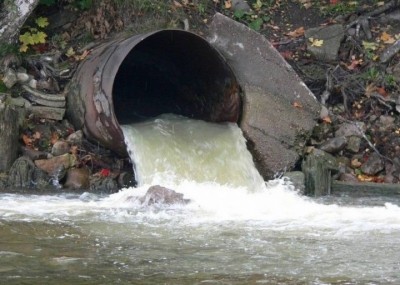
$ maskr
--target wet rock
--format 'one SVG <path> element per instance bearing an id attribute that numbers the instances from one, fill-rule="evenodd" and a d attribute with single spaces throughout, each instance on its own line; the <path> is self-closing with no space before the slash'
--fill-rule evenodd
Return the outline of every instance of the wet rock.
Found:
<path id="1" fill-rule="evenodd" d="M 3 76 L 2 80 L 6 87 L 10 89 L 11 88 L 16 84 L 18 80 L 17 77 L 16 73 L 13 69 L 9 68 L 7 68 Z"/>
<path id="2" fill-rule="evenodd" d="M 35 187 L 39 189 L 43 189 L 50 186 L 49 181 L 49 177 L 46 173 L 35 167 L 35 165 L 28 157 L 22 156 L 16 160 L 9 171 L 8 182 L 7 184 L 11 187 L 20 188 L 28 188 Z"/>
<path id="3" fill-rule="evenodd" d="M 320 149 L 326 152 L 331 153 L 336 153 L 344 149 L 347 143 L 347 139 L 344 137 L 337 137 L 330 139 L 323 143 L 320 147 Z"/>
<path id="4" fill-rule="evenodd" d="M 51 153 L 54 156 L 58 156 L 63 155 L 69 153 L 70 149 L 70 145 L 69 143 L 65 141 L 60 140 L 56 142 L 55 142 L 52 148 Z"/>
<path id="5" fill-rule="evenodd" d="M 362 172 L 368 175 L 375 175 L 380 172 L 384 169 L 384 164 L 381 158 L 378 154 L 374 152 L 375 153 L 371 153 L 366 162 L 362 164 L 361 168 Z"/>
<path id="6" fill-rule="evenodd" d="M 76 158 L 74 155 L 70 154 L 63 154 L 65 155 L 57 156 L 52 158 L 46 159 L 37 160 L 34 162 L 37 167 L 50 175 L 52 175 L 57 172 L 60 168 L 62 166 L 66 169 L 68 169 L 76 165 Z"/>
<path id="7" fill-rule="evenodd" d="M 184 200 L 183 195 L 182 193 L 178 193 L 173 190 L 157 185 L 153 186 L 151 186 L 143 197 L 139 198 L 139 200 L 143 205 L 164 204 L 170 205 L 175 204 L 186 204 L 191 200 L 185 199 Z"/>
<path id="8" fill-rule="evenodd" d="M 335 136 L 337 137 L 342 136 L 347 137 L 352 136 L 356 136 L 362 138 L 365 130 L 365 124 L 366 123 L 354 121 L 356 122 L 349 123 L 345 123 L 341 124 L 337 131 L 336 129 Z"/>
<path id="9" fill-rule="evenodd" d="M 5 173 L 0 173 L 0 192 L 5 189 L 7 188 L 8 184 L 8 175 Z"/>
<path id="10" fill-rule="evenodd" d="M 40 159 L 46 159 L 51 158 L 51 154 L 46 152 L 36 150 L 23 146 L 20 149 L 23 155 L 24 156 L 28 157 L 33 161 Z"/>
<path id="11" fill-rule="evenodd" d="M 98 193 L 105 193 L 110 194 L 118 192 L 118 185 L 116 181 L 111 177 L 106 177 L 92 176 L 90 179 L 90 188 L 91 192 Z"/>
<path id="12" fill-rule="evenodd" d="M 136 183 L 135 180 L 133 173 L 127 172 L 122 172 L 118 177 L 118 186 L 121 188 L 131 187 L 135 186 Z"/>
<path id="13" fill-rule="evenodd" d="M 297 190 L 301 193 L 299 194 L 304 194 L 305 190 L 305 177 L 303 172 L 299 171 L 291 171 L 293 172 L 288 172 L 284 174 L 284 177 L 288 178 L 295 188 Z"/>
<path id="14" fill-rule="evenodd" d="M 83 138 L 83 134 L 82 130 L 79 130 L 71 134 L 67 137 L 66 141 L 72 144 L 78 144 L 82 143 Z"/>
<path id="15" fill-rule="evenodd" d="M 338 178 L 339 181 L 350 182 L 359 182 L 357 178 L 356 178 L 354 174 L 348 173 L 341 173 Z"/>
<path id="16" fill-rule="evenodd" d="M 347 144 L 346 149 L 351 152 L 354 153 L 355 153 L 359 152 L 361 144 L 361 138 L 356 136 L 349 136 L 347 140 Z"/>
<path id="17" fill-rule="evenodd" d="M 334 25 L 312 28 L 305 31 L 305 36 L 307 44 L 307 49 L 318 59 L 324 61 L 336 61 L 338 56 L 340 45 L 344 38 L 345 33 L 342 25 L 338 24 Z M 320 45 L 316 45 L 315 42 L 316 40 L 323 41 Z"/>
<path id="18" fill-rule="evenodd" d="M 68 170 L 66 178 L 66 181 L 63 186 L 69 189 L 89 189 L 90 185 L 90 178 L 89 180 L 90 173 L 88 169 L 86 168 L 74 168 Z"/>

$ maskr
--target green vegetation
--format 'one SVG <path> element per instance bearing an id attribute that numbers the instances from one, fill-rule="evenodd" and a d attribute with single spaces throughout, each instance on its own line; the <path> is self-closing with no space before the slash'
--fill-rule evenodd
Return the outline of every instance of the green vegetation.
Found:
<path id="1" fill-rule="evenodd" d="M 321 11 L 324 16 L 333 16 L 344 15 L 349 14 L 355 12 L 358 6 L 356 1 L 344 1 L 333 5 L 328 5 L 321 8 Z"/>
<path id="2" fill-rule="evenodd" d="M 26 30 L 23 34 L 21 33 L 19 37 L 19 40 L 21 44 L 20 51 L 25 53 L 28 49 L 30 45 L 31 46 L 39 44 L 45 44 L 46 42 L 47 34 L 42 29 L 49 25 L 47 18 L 41 17 L 40 17 L 35 20 L 36 27 L 28 27 L 30 26 L 23 28 Z"/>

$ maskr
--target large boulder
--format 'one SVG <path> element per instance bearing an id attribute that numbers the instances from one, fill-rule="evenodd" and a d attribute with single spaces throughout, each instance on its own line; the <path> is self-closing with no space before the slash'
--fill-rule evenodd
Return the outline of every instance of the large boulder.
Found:
<path id="1" fill-rule="evenodd" d="M 247 27 L 220 14 L 216 14 L 210 26 L 208 41 L 221 52 L 233 70 L 243 90 L 243 111 L 240 126 L 247 140 L 259 171 L 266 179 L 271 178 L 278 172 L 289 170 L 295 166 L 300 157 L 300 153 L 314 126 L 321 110 L 321 106 L 312 93 L 306 86 L 291 67 L 265 37 Z"/>
<path id="2" fill-rule="evenodd" d="M 189 200 L 183 198 L 183 194 L 167 188 L 157 185 L 155 185 L 150 187 L 144 196 L 139 199 L 142 205 L 147 205 L 147 206 L 155 204 L 165 204 L 169 205 L 176 204 L 185 204 L 189 202 Z"/>

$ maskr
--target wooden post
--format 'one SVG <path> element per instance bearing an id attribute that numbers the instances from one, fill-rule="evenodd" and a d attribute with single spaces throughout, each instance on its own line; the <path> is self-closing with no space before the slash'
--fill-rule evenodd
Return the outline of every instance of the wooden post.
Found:
<path id="1" fill-rule="evenodd" d="M 18 136 L 19 132 L 18 123 L 18 113 L 13 107 L 6 104 L 6 102 L 0 100 L 0 172 L 7 171 L 11 166 L 17 157 L 18 151 Z"/>
<path id="2" fill-rule="evenodd" d="M 331 194 L 331 187 L 332 173 L 337 171 L 338 169 L 337 163 L 334 157 L 327 153 L 321 150 L 315 149 L 307 157 L 303 162 L 302 167 L 303 172 L 305 176 L 305 194 L 318 197 L 318 196 L 329 195 Z"/>

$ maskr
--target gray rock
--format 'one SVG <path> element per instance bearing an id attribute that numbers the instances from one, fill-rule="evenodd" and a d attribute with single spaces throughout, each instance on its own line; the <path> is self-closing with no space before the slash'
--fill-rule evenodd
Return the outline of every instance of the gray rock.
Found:
<path id="1" fill-rule="evenodd" d="M 383 115 L 379 117 L 379 122 L 381 126 L 385 129 L 392 127 L 395 120 L 395 117 L 391 116 Z"/>
<path id="2" fill-rule="evenodd" d="M 39 189 L 43 189 L 50 186 L 49 181 L 49 177 L 42 171 L 35 167 L 34 163 L 28 158 L 24 156 L 22 156 L 15 161 L 11 168 L 9 172 L 8 183 L 7 183 L 10 187 L 19 188 L 28 188 L 35 187 Z"/>
<path id="3" fill-rule="evenodd" d="M 343 26 L 338 24 L 333 25 L 313 28 L 312 28 L 305 31 L 305 37 L 307 41 L 307 49 L 318 59 L 324 61 L 333 61 L 337 60 L 340 45 L 343 40 L 345 35 Z M 313 46 L 311 39 L 318 40 L 323 40 L 322 46 Z"/>
<path id="4" fill-rule="evenodd" d="M 244 11 L 246 12 L 251 11 L 251 7 L 250 6 L 246 1 L 242 0 L 233 0 L 231 1 L 232 5 L 232 9 L 235 11 Z"/>
<path id="5" fill-rule="evenodd" d="M 109 177 L 93 177 L 93 175 L 90 179 L 90 188 L 91 192 L 98 193 L 105 193 L 109 194 L 116 193 L 118 190 L 118 185 L 116 181 L 113 178 Z"/>
<path id="6" fill-rule="evenodd" d="M 384 164 L 381 158 L 378 154 L 374 152 L 368 157 L 367 161 L 362 164 L 361 168 L 362 172 L 368 175 L 375 175 L 382 171 L 384 168 Z"/>
<path id="7" fill-rule="evenodd" d="M 337 131 L 335 132 L 335 136 L 337 137 L 342 136 L 346 137 L 355 136 L 362 138 L 363 137 L 363 133 L 365 130 L 365 124 L 362 122 L 355 122 L 351 123 L 345 123 L 341 124 Z"/>
<path id="8" fill-rule="evenodd" d="M 68 154 L 63 154 L 65 155 L 56 156 L 48 159 L 44 159 L 36 160 L 34 162 L 36 166 L 50 175 L 54 175 L 63 165 L 64 169 L 68 169 L 76 165 L 76 158 L 74 155 Z"/>
<path id="9" fill-rule="evenodd" d="M 345 137 L 341 136 L 342 137 L 336 137 L 328 140 L 321 145 L 320 148 L 322 150 L 329 153 L 336 153 L 344 149 L 347 143 L 347 139 Z"/>
<path id="10" fill-rule="evenodd" d="M 355 153 L 359 152 L 361 143 L 361 138 L 356 136 L 349 136 L 347 140 L 347 144 L 346 149 L 350 151 L 351 152 Z"/>
<path id="11" fill-rule="evenodd" d="M 82 189 L 82 190 L 91 188 L 90 187 L 90 181 L 89 177 L 90 173 L 88 169 L 86 168 L 72 168 L 74 169 L 69 169 L 67 173 L 66 181 L 63 186 L 69 189 Z"/>
<path id="12" fill-rule="evenodd" d="M 2 80 L 6 87 L 8 88 L 12 88 L 17 82 L 18 81 L 17 78 L 16 72 L 12 69 L 11 68 L 7 68 L 3 76 Z"/>
<path id="13" fill-rule="evenodd" d="M 176 191 L 157 185 L 153 186 L 151 186 L 143 197 L 139 198 L 139 200 L 143 205 L 164 204 L 170 205 L 175 204 L 186 204 L 190 201 L 189 200 L 183 198 L 183 194 L 175 192 Z"/>
<path id="14" fill-rule="evenodd" d="M 30 78 L 28 74 L 24 72 L 17 72 L 16 77 L 17 75 L 17 80 L 21 83 L 27 82 Z"/>
<path id="15" fill-rule="evenodd" d="M 70 145 L 69 143 L 65 141 L 60 140 L 56 142 L 55 142 L 52 148 L 51 153 L 53 156 L 57 156 L 69 153 L 70 149 Z"/>
<path id="16" fill-rule="evenodd" d="M 74 144 L 80 144 L 82 142 L 83 138 L 83 134 L 82 130 L 79 130 L 69 135 L 66 140 L 67 140 L 67 142 Z"/>

